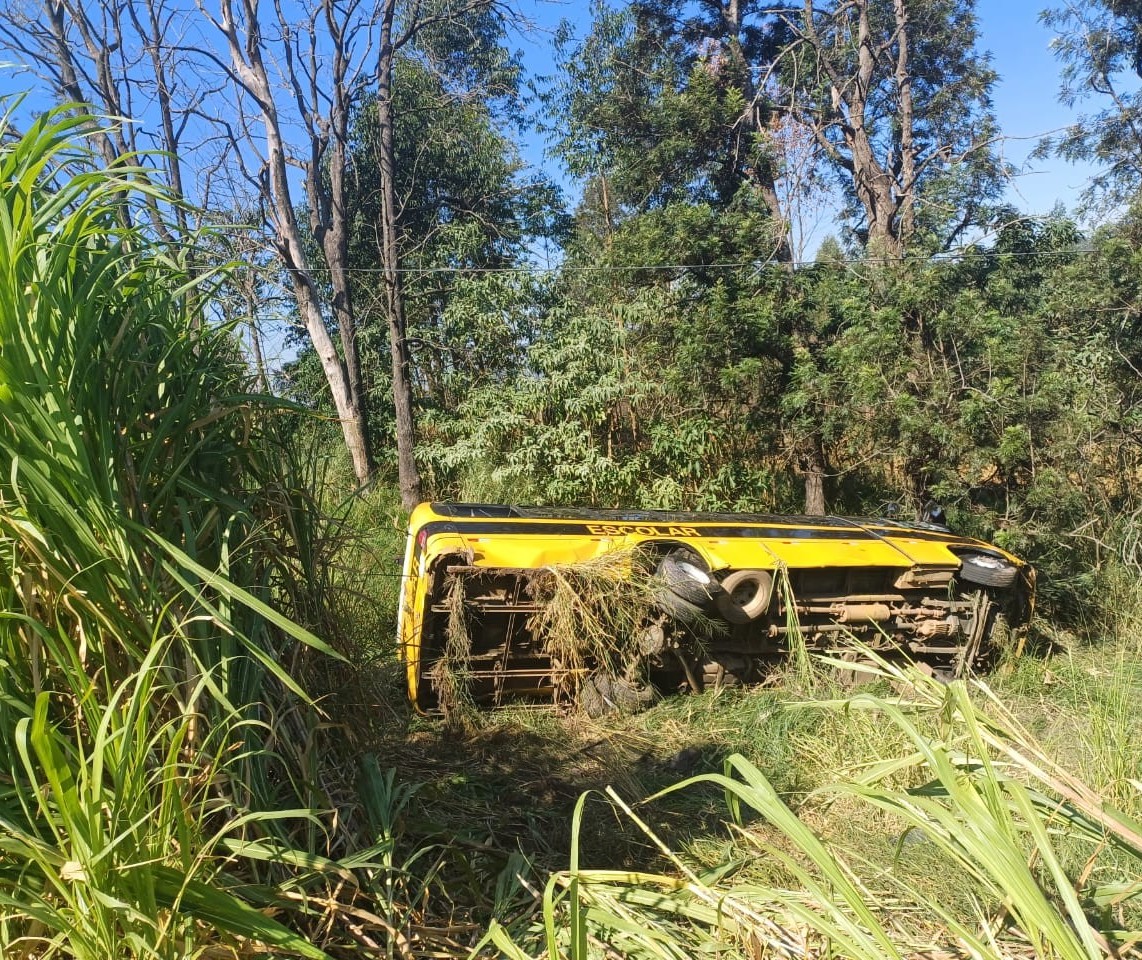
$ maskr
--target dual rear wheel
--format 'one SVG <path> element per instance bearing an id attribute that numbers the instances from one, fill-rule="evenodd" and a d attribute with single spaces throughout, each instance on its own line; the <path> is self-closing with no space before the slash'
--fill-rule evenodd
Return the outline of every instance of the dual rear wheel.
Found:
<path id="1" fill-rule="evenodd" d="M 692 622 L 711 613 L 732 624 L 746 624 L 758 618 L 768 609 L 773 594 L 773 577 L 771 571 L 759 569 L 734 571 L 720 581 L 714 577 L 703 559 L 692 551 L 681 548 L 663 557 L 656 567 L 654 578 L 658 585 L 654 600 L 661 610 L 683 622 Z"/>

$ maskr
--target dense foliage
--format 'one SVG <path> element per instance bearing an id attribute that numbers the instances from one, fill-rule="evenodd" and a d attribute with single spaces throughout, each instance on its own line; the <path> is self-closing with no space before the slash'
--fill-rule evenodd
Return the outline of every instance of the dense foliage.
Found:
<path id="1" fill-rule="evenodd" d="M 1086 236 L 1063 214 L 1032 220 L 994 202 L 1004 170 L 989 145 L 991 70 L 977 48 L 973 3 L 934 3 L 901 9 L 872 0 L 802 21 L 747 4 L 681 3 L 597 7 L 588 36 L 558 38 L 558 70 L 542 100 L 557 152 L 584 187 L 564 233 L 546 184 L 523 179 L 509 137 L 519 80 L 486 17 L 478 30 L 434 38 L 436 53 L 402 59 L 397 75 L 397 123 L 411 355 L 425 496 L 652 507 L 862 513 L 899 501 L 907 514 L 932 497 L 944 503 L 955 527 L 1023 552 L 1042 569 L 1046 607 L 1069 618 L 1108 560 L 1136 561 L 1129 518 L 1137 511 L 1136 277 L 1133 214 Z M 916 190 L 893 214 L 901 257 L 865 256 L 858 171 L 844 152 L 854 147 L 838 120 L 814 132 L 806 118 L 833 78 L 859 75 L 863 48 L 824 43 L 829 35 L 857 37 L 858 12 L 873 33 L 898 26 L 877 57 L 911 30 L 912 44 L 894 60 L 868 60 L 867 118 L 877 158 L 901 158 L 902 55 L 908 55 Z M 853 203 L 845 247 L 829 239 L 815 262 L 790 266 L 790 211 L 832 180 Z M 370 303 L 374 194 L 368 107 L 356 121 L 356 303 Z M 391 423 L 382 363 L 372 363 L 378 450 Z M 385 338 L 382 312 L 361 306 L 363 342 L 379 357 Z M 562 240 L 561 264 L 553 271 L 536 270 L 529 245 Z M 990 231 L 953 255 L 929 257 L 974 223 Z M 461 51 L 471 68 L 451 85 L 437 66 Z M 303 354 L 294 376 L 311 371 L 302 399 L 321 401 L 315 366 Z M 1072 75 L 1084 65 L 1073 42 L 1059 47 Z M 479 99 L 457 95 L 474 87 L 491 92 Z"/>
<path id="2" fill-rule="evenodd" d="M 906 17 L 890 3 L 860 3 L 804 22 L 745 5 L 636 3 L 598 8 L 586 39 L 562 35 L 557 73 L 543 100 L 556 150 L 584 185 L 556 272 L 532 272 L 525 245 L 548 221 L 512 180 L 513 151 L 499 133 L 504 116 L 466 102 L 442 117 L 435 79 L 414 62 L 404 65 L 404 147 L 429 160 L 405 187 L 413 365 L 420 415 L 418 452 L 429 496 L 591 504 L 861 513 L 897 500 L 908 513 L 932 497 L 944 502 L 955 526 L 1026 553 L 1045 573 L 1044 598 L 1065 603 L 1085 594 L 1092 571 L 1134 549 L 1126 518 L 1138 510 L 1135 382 L 1133 216 L 1086 237 L 1065 215 L 1031 221 L 994 202 L 1003 170 L 988 144 L 992 71 L 977 50 L 973 3 L 910 4 Z M 886 37 L 878 57 L 909 30 L 912 44 L 894 60 L 869 60 L 867 116 L 876 158 L 901 158 L 902 56 L 909 55 L 916 191 L 895 213 L 902 257 L 863 256 L 859 180 L 842 123 L 811 131 L 814 97 L 828 97 L 828 77 L 860 76 L 862 49 L 812 40 L 856 35 L 855 10 Z M 829 240 L 816 263 L 790 268 L 786 221 L 799 198 L 831 178 L 853 202 L 847 248 Z M 944 258 L 925 258 L 974 224 L 991 228 L 982 240 Z"/>
<path id="3" fill-rule="evenodd" d="M 485 388 L 472 391 L 443 430 L 444 442 L 423 447 L 444 496 L 695 509 L 718 506 L 797 512 L 804 502 L 797 474 L 808 475 L 807 450 L 821 454 L 825 502 L 832 513 L 863 513 L 894 500 L 916 510 L 929 497 L 945 502 L 954 527 L 995 540 L 1032 558 L 1047 575 L 1044 596 L 1074 599 L 1076 583 L 1131 543 L 1121 519 L 1138 510 L 1138 349 L 1127 318 L 1135 301 L 1129 222 L 1083 243 L 1073 223 L 1060 219 L 1039 224 L 1013 223 L 991 244 L 949 261 L 899 264 L 823 263 L 796 272 L 682 269 L 634 285 L 624 275 L 580 283 L 549 314 L 523 365 Z M 1116 308 L 1089 309 L 1094 291 L 1101 305 L 1115 300 Z"/>

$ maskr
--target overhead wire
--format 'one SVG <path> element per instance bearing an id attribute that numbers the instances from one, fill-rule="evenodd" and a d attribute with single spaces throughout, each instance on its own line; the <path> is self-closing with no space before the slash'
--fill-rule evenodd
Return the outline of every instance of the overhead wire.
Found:
<path id="1" fill-rule="evenodd" d="M 535 275 L 569 273 L 624 273 L 654 271 L 766 269 L 804 268 L 815 266 L 841 266 L 916 263 L 952 263 L 968 260 L 984 260 L 1004 258 L 1027 259 L 1053 259 L 1087 257 L 1098 253 L 1093 248 L 1050 251 L 965 251 L 924 256 L 920 255 L 814 259 L 787 261 L 747 261 L 700 263 L 600 264 L 565 264 L 550 266 L 535 264 L 495 267 L 459 266 L 399 267 L 397 273 L 422 275 L 441 274 L 524 274 Z M 387 271 L 381 267 L 349 267 L 344 268 L 348 274 L 382 274 Z M 310 271 L 329 272 L 329 265 L 318 263 L 310 266 Z"/>

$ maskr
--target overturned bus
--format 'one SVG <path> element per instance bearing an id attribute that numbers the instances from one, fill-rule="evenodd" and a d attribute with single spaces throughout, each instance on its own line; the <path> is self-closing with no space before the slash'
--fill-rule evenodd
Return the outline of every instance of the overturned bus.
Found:
<path id="1" fill-rule="evenodd" d="M 942 525 L 882 519 L 532 507 L 426 502 L 412 512 L 403 566 L 398 639 L 410 700 L 422 712 L 434 712 L 457 695 L 490 707 L 523 697 L 581 701 L 589 711 L 636 704 L 657 692 L 743 683 L 761 679 L 794 651 L 826 654 L 843 661 L 859 660 L 862 650 L 924 664 L 945 677 L 959 676 L 987 662 L 1002 649 L 1019 650 L 1035 598 L 1032 566 L 992 544 L 955 535 Z"/>

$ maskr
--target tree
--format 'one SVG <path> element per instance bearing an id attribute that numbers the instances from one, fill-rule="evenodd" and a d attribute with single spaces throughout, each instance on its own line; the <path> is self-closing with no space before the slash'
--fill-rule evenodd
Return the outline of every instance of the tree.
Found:
<path id="1" fill-rule="evenodd" d="M 563 40 L 564 77 L 547 98 L 567 120 L 555 143 L 571 170 L 587 180 L 567 261 L 586 276 L 569 285 L 583 310 L 619 303 L 635 304 L 652 289 L 662 296 L 663 309 L 632 339 L 643 362 L 659 370 L 680 430 L 691 419 L 735 448 L 744 436 L 753 440 L 752 456 L 802 478 L 806 512 L 823 513 L 829 498 L 830 450 L 844 425 L 819 418 L 815 401 L 828 370 L 823 353 L 835 332 L 828 312 L 815 309 L 811 278 L 773 279 L 764 265 L 790 260 L 788 224 L 799 190 L 830 168 L 851 201 L 857 236 L 874 252 L 898 258 L 909 244 L 946 248 L 970 226 L 987 220 L 1003 174 L 995 155 L 988 92 L 995 76 L 975 48 L 976 31 L 972 0 L 855 0 L 783 8 L 744 0 L 669 0 L 660 3 L 634 2 L 619 10 L 598 7 L 590 35 L 581 44 Z M 695 461 L 682 456 L 677 468 L 689 471 Z"/>
<path id="2" fill-rule="evenodd" d="M 165 0 L 132 0 L 126 3 L 45 0 L 30 7 L 18 0 L 8 0 L 0 40 L 40 70 L 56 98 L 94 113 L 126 118 L 126 122 L 95 133 L 105 164 L 127 162 L 150 165 L 176 201 L 168 218 L 148 193 L 148 208 L 155 233 L 170 241 L 173 227 L 187 234 L 193 204 L 206 211 L 218 201 L 230 209 L 253 209 L 272 224 L 273 246 L 289 279 L 301 317 L 320 357 L 358 479 L 365 482 L 373 471 L 367 431 L 359 400 L 360 367 L 356 354 L 353 313 L 344 269 L 345 217 L 342 199 L 349 110 L 360 89 L 359 43 L 367 48 L 374 18 L 364 3 L 321 0 L 297 7 L 275 6 L 269 30 L 257 0 L 222 0 L 214 23 L 225 46 L 222 53 L 209 41 L 195 47 L 194 12 Z M 309 213 L 308 233 L 297 220 L 291 165 L 302 169 Z M 327 312 L 316 273 L 327 273 L 331 295 Z M 213 190 L 238 183 L 236 195 L 220 197 Z M 289 137 L 299 128 L 306 139 L 297 149 Z M 201 78 L 195 86 L 186 77 Z"/>
<path id="3" fill-rule="evenodd" d="M 1037 152 L 1041 155 L 1053 152 L 1071 161 L 1093 161 L 1105 168 L 1091 179 L 1084 195 L 1088 203 L 1101 202 L 1110 207 L 1135 201 L 1142 178 L 1142 92 L 1137 83 L 1142 74 L 1142 3 L 1137 0 L 1088 0 L 1082 3 L 1072 2 L 1042 12 L 1041 20 L 1058 35 L 1052 45 L 1056 57 L 1062 64 L 1060 100 L 1069 107 L 1092 98 L 1104 104 L 1096 113 L 1082 117 L 1059 136 L 1046 139 Z"/>
<path id="4" fill-rule="evenodd" d="M 555 190 L 541 178 L 526 176 L 506 127 L 519 117 L 519 66 L 503 47 L 504 22 L 498 8 L 480 3 L 433 20 L 425 16 L 414 35 L 394 41 L 390 103 L 373 88 L 356 105 L 351 122 L 346 205 L 352 212 L 349 242 L 349 272 L 362 352 L 368 363 L 363 393 L 373 428 L 409 437 L 410 443 L 398 447 L 398 472 L 407 500 L 420 496 L 408 494 L 408 478 L 419 471 L 408 430 L 415 404 L 418 435 L 436 410 L 454 405 L 475 380 L 509 363 L 514 350 L 512 317 L 524 315 L 515 308 L 533 296 L 529 283 L 490 272 L 517 266 L 534 236 L 557 222 Z M 313 381 L 298 366 L 296 382 L 304 392 Z M 388 235 L 382 229 L 391 210 L 397 217 Z M 395 400 L 406 397 L 404 424 Z M 391 121 L 391 144 L 386 141 L 385 125 Z M 309 355 L 300 358 L 302 367 L 314 358 Z M 391 165 L 383 162 L 391 148 Z"/>
<path id="5" fill-rule="evenodd" d="M 762 4 L 743 0 L 670 0 L 654 3 L 637 1 L 618 11 L 596 4 L 591 34 L 582 42 L 573 41 L 567 27 L 557 41 L 561 76 L 546 95 L 547 110 L 560 121 L 554 130 L 557 149 L 573 174 L 594 180 L 608 230 L 624 217 L 677 204 L 704 203 L 717 210 L 756 210 L 768 219 L 769 240 L 750 253 L 749 260 L 790 260 L 787 218 L 780 185 L 783 174 L 780 139 L 767 91 L 758 86 L 758 62 L 767 62 L 772 53 L 772 38 L 759 21 Z"/>
<path id="6" fill-rule="evenodd" d="M 547 284 L 524 266 L 538 236 L 552 236 L 562 223 L 558 193 L 545 179 L 528 172 L 519 159 L 513 136 L 523 110 L 519 96 L 520 66 L 504 45 L 504 21 L 498 9 L 482 4 L 457 15 L 426 23 L 395 53 L 392 80 L 393 206 L 396 211 L 397 256 L 408 382 L 416 412 L 417 470 L 427 470 L 426 481 L 440 491 L 435 443 L 457 408 L 479 386 L 511 376 L 524 361 L 525 345 L 535 338 L 535 322 Z M 385 198 L 380 169 L 381 135 L 379 96 L 371 89 L 356 106 L 351 125 L 347 206 L 352 212 L 348 265 L 364 372 L 364 396 L 374 436 L 391 435 L 396 426 L 392 373 L 390 287 L 386 284 L 381 230 Z M 290 369 L 290 394 L 305 402 L 321 403 L 316 355 L 304 349 Z"/>
<path id="7" fill-rule="evenodd" d="M 635 2 L 618 11 L 596 6 L 591 34 L 579 44 L 565 36 L 560 46 L 563 79 L 548 93 L 548 109 L 565 120 L 555 144 L 571 171 L 587 179 L 562 285 L 564 313 L 574 324 L 559 341 L 572 351 L 581 328 L 613 314 L 624 318 L 622 362 L 600 373 L 600 380 L 627 377 L 626 397 L 605 414 L 606 432 L 589 431 L 598 465 L 619 457 L 637 465 L 629 498 L 645 505 L 697 507 L 733 503 L 752 508 L 786 506 L 785 494 L 772 489 L 773 452 L 781 443 L 781 426 L 776 415 L 789 347 L 774 308 L 784 282 L 764 269 L 769 262 L 791 263 L 789 223 L 799 169 L 787 162 L 794 139 L 773 106 L 763 74 L 779 50 L 766 5 L 745 0 Z M 585 410 L 598 401 L 598 390 L 582 398 Z M 654 478 L 652 487 L 637 489 L 641 477 Z"/>
<path id="8" fill-rule="evenodd" d="M 419 410 L 453 407 L 469 384 L 513 363 L 514 339 L 527 333 L 512 330 L 513 311 L 505 302 L 530 299 L 524 261 L 537 237 L 549 235 L 561 224 L 557 193 L 548 182 L 525 171 L 511 138 L 507 115 L 517 107 L 514 63 L 503 64 L 504 77 L 494 63 L 471 79 L 476 88 L 459 91 L 422 57 L 405 56 L 396 65 L 394 84 L 396 196 L 406 320 Z M 356 212 L 352 257 L 364 270 L 376 262 L 381 195 L 376 158 L 377 110 L 370 100 L 355 120 L 353 151 L 355 174 L 351 202 Z M 480 55 L 472 52 L 465 59 L 471 65 Z M 491 35 L 487 42 L 498 46 L 498 35 Z M 504 106 L 496 103 L 498 90 Z"/>
<path id="9" fill-rule="evenodd" d="M 695 378 L 680 390 L 678 379 L 694 374 L 693 360 L 710 346 L 698 332 L 685 345 L 685 355 L 666 362 L 669 345 L 647 351 L 640 342 L 652 335 L 662 314 L 678 310 L 670 292 L 647 288 L 626 303 L 586 306 L 573 302 L 556 302 L 538 322 L 525 367 L 501 382 L 482 384 L 465 398 L 431 456 L 441 472 L 452 477 L 456 494 L 552 503 L 701 509 L 773 507 L 775 503 L 771 465 L 757 455 L 759 422 L 750 416 L 752 394 L 767 389 L 765 370 L 753 362 L 723 371 L 729 388 L 723 397 L 704 397 Z M 721 325 L 711 316 L 711 333 Z"/>
<path id="10" fill-rule="evenodd" d="M 786 112 L 811 131 L 853 205 L 857 237 L 879 254 L 896 257 L 921 234 L 935 249 L 948 249 L 970 227 L 987 221 L 989 201 L 998 195 L 1005 173 L 992 148 L 997 135 L 989 94 L 996 75 L 976 46 L 978 33 L 973 0 L 837 0 L 824 6 L 806 0 L 801 10 L 776 14 L 789 34 L 775 63 L 773 78 L 782 92 Z"/>
<path id="11" fill-rule="evenodd" d="M 128 4 L 84 3 L 73 0 L 4 0 L 0 8 L 0 48 L 15 54 L 46 84 L 54 99 L 93 114 L 90 130 L 106 167 L 125 162 L 153 169 L 155 178 L 166 188 L 162 197 L 152 190 L 143 200 L 151 228 L 166 242 L 187 238 L 192 225 L 189 201 L 205 208 L 210 204 L 211 169 L 199 170 L 198 189 L 193 196 L 186 191 L 184 170 L 189 125 L 211 91 L 209 83 L 191 84 L 187 52 L 177 45 L 185 10 L 167 0 L 134 0 Z M 127 123 L 100 124 L 98 116 L 129 119 Z"/>
<path id="12" fill-rule="evenodd" d="M 397 190 L 394 90 L 394 67 L 401 50 L 435 27 L 461 20 L 476 20 L 482 12 L 493 16 L 497 9 L 496 0 L 441 0 L 423 7 L 419 1 L 413 4 L 404 23 L 396 25 L 396 0 L 382 0 L 380 12 L 380 36 L 376 70 L 376 136 L 374 140 L 375 161 L 380 183 L 380 213 L 377 245 L 382 271 L 388 325 L 400 495 L 404 506 L 411 509 L 420 498 L 420 478 L 415 455 L 415 431 L 410 353 L 408 343 L 404 279 L 401 267 L 401 232 Z"/>
<path id="13" fill-rule="evenodd" d="M 96 134 L 108 165 L 155 145 L 165 152 L 143 157 L 181 200 L 185 181 L 199 188 L 189 201 L 211 205 L 210 184 L 225 180 L 232 193 L 220 199 L 226 209 L 256 209 L 271 228 L 272 245 L 297 303 L 297 312 L 318 357 L 358 480 L 366 483 L 374 472 L 352 288 L 347 270 L 350 220 L 347 204 L 350 123 L 368 94 L 377 114 L 376 161 L 383 199 L 375 225 L 389 322 L 393 398 L 402 500 L 410 507 L 419 497 L 395 180 L 391 73 L 397 54 L 420 37 L 463 20 L 469 30 L 482 12 L 496 23 L 501 11 L 495 0 L 417 0 L 401 10 L 395 0 L 376 5 L 354 0 L 310 0 L 268 8 L 257 0 L 219 0 L 216 16 L 201 5 L 197 8 L 216 29 L 215 36 L 201 37 L 194 11 L 159 0 L 83 4 L 68 0 L 5 0 L 7 17 L 0 27 L 0 43 L 40 67 L 56 97 L 135 121 Z M 167 218 L 152 210 L 155 230 L 169 239 Z M 455 59 L 440 66 L 458 77 L 467 67 Z M 190 208 L 177 206 L 174 219 L 186 230 Z M 206 77 L 200 87 L 186 87 L 186 76 Z M 190 163 L 196 176 L 186 178 L 183 167 Z"/>
<path id="14" fill-rule="evenodd" d="M 795 219 L 799 194 L 813 186 L 823 162 L 850 201 L 858 239 L 893 257 L 919 237 L 931 248 L 948 249 L 970 227 L 986 222 L 1006 173 L 993 148 L 997 135 L 989 95 L 996 76 L 978 49 L 974 0 L 837 0 L 786 7 L 747 0 L 638 0 L 619 10 L 597 9 L 591 34 L 581 43 L 562 40 L 564 77 L 548 98 L 568 123 L 557 132 L 556 144 L 574 174 L 601 179 L 612 224 L 628 214 L 680 202 L 706 202 L 725 210 L 753 195 L 773 220 L 776 245 L 759 259 L 790 259 L 789 221 Z"/>
<path id="15" fill-rule="evenodd" d="M 230 62 L 227 72 L 237 93 L 237 121 L 220 120 L 249 183 L 258 191 L 264 212 L 273 227 L 273 245 L 289 278 L 300 316 L 319 358 L 359 483 L 370 480 L 374 468 L 361 389 L 361 379 L 347 261 L 348 232 L 345 185 L 351 105 L 360 94 L 365 67 L 359 56 L 360 46 L 367 46 L 374 26 L 372 10 L 356 0 L 341 5 L 334 0 L 319 0 L 301 10 L 302 22 L 291 22 L 280 5 L 275 6 L 273 30 L 267 32 L 257 0 L 220 0 L 218 16 L 209 18 L 224 39 Z M 307 239 L 299 219 L 289 166 L 303 170 L 310 234 Z M 332 327 L 326 316 L 312 250 L 315 243 L 331 289 Z M 306 134 L 302 152 L 292 149 L 286 133 L 291 116 Z M 261 124 L 256 132 L 247 111 L 247 100 Z M 278 47 L 270 53 L 268 37 L 277 37 Z M 339 334 L 341 353 L 333 341 L 333 328 Z"/>

